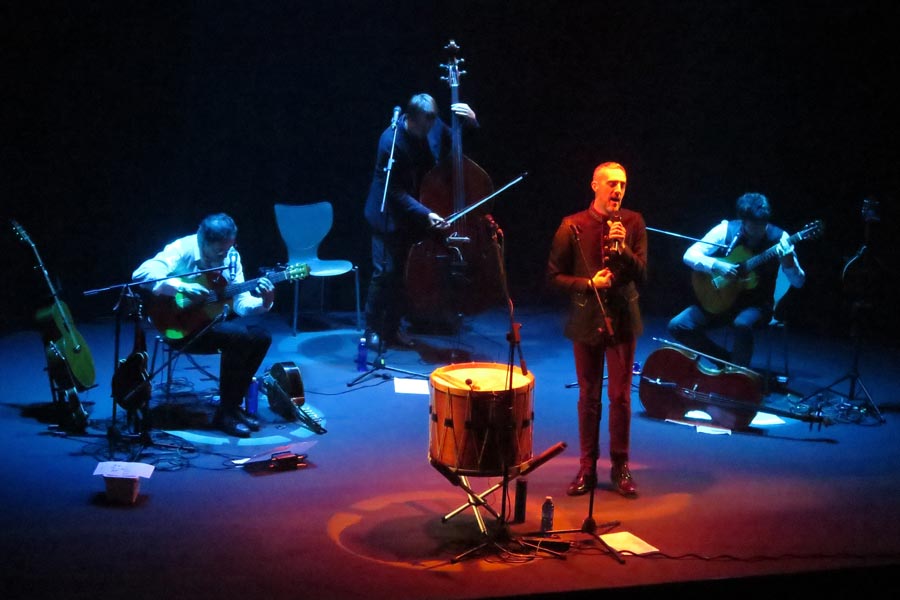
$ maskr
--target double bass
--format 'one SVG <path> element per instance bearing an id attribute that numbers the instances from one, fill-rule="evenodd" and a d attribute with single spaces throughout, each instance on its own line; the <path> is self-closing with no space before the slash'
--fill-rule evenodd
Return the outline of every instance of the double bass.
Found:
<path id="1" fill-rule="evenodd" d="M 664 420 L 683 420 L 690 411 L 703 411 L 709 415 L 713 424 L 731 430 L 746 430 L 763 406 L 762 377 L 754 371 L 735 365 L 726 366 L 720 369 L 708 368 L 698 363 L 700 354 L 680 345 L 668 342 L 672 346 L 659 348 L 648 356 L 642 369 L 639 387 L 639 397 L 647 415 L 652 418 Z M 809 422 L 831 424 L 820 414 L 802 415 L 766 406 L 763 412 Z"/>
<path id="2" fill-rule="evenodd" d="M 441 215 L 452 215 L 446 219 L 452 226 L 413 245 L 409 253 L 406 270 L 407 316 L 414 328 L 425 331 L 456 331 L 459 326 L 459 316 L 476 314 L 503 300 L 500 278 L 502 273 L 498 253 L 498 227 L 489 214 L 489 201 L 475 208 L 477 201 L 487 198 L 493 191 L 492 178 L 479 166 L 463 154 L 460 117 L 451 112 L 452 147 L 449 160 L 442 160 L 425 176 L 420 187 L 419 201 Z M 445 48 L 450 54 L 450 60 L 441 66 L 448 73 L 441 78 L 447 81 L 451 92 L 451 105 L 459 102 L 459 79 L 466 72 L 459 69 L 464 60 L 457 57 L 459 47 L 452 39 Z"/>

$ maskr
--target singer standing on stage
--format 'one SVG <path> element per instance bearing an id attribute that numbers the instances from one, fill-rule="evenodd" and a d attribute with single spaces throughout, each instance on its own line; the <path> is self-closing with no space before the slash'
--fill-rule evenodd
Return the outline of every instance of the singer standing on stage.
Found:
<path id="1" fill-rule="evenodd" d="M 371 233 L 372 273 L 365 306 L 366 334 L 369 345 L 380 349 L 384 346 L 410 347 L 414 344 L 401 326 L 406 310 L 405 271 L 409 252 L 412 246 L 424 237 L 428 229 L 442 229 L 448 226 L 442 217 L 418 200 L 421 182 L 439 160 L 449 155 L 452 148 L 451 128 L 437 116 L 437 104 L 429 94 L 419 93 L 410 98 L 405 113 L 401 117 L 399 107 L 395 108 L 391 126 L 382 133 L 379 139 L 374 171 L 364 211 Z M 450 108 L 469 127 L 478 127 L 475 113 L 466 103 L 455 103 Z M 393 163 L 389 164 L 393 147 Z"/>
<path id="2" fill-rule="evenodd" d="M 639 289 L 647 280 L 647 239 L 644 218 L 639 212 L 621 208 L 626 189 L 627 178 L 625 168 L 616 162 L 605 162 L 595 167 L 591 184 L 595 198 L 586 210 L 564 217 L 554 236 L 547 266 L 547 275 L 550 285 L 570 295 L 570 310 L 563 334 L 572 340 L 579 393 L 577 408 L 580 445 L 580 469 L 567 490 L 568 496 L 589 493 L 596 485 L 602 411 L 601 398 L 605 362 L 608 376 L 607 394 L 609 409 L 608 419 L 610 472 L 613 489 L 626 497 L 636 497 L 637 488 L 629 468 L 632 375 L 637 340 L 643 330 L 639 304 Z"/>
<path id="3" fill-rule="evenodd" d="M 173 348 L 195 353 L 220 353 L 220 403 L 213 418 L 213 425 L 228 434 L 239 437 L 249 437 L 251 431 L 259 431 L 259 421 L 243 410 L 241 405 L 250 383 L 265 358 L 271 343 L 271 334 L 260 326 L 246 324 L 231 317 L 265 313 L 272 308 L 274 300 L 274 285 L 268 278 L 260 278 L 255 289 L 237 294 L 232 300 L 233 311 L 223 306 L 224 313 L 208 327 L 199 327 L 193 331 L 178 332 L 185 337 L 168 341 Z M 144 286 L 156 297 L 171 297 L 185 299 L 189 302 L 202 302 L 212 291 L 203 283 L 240 283 L 245 281 L 240 256 L 235 247 L 237 227 L 231 216 L 221 213 L 206 216 L 200 224 L 197 233 L 180 238 L 168 244 L 157 254 L 140 265 L 133 273 L 133 281 L 140 282 L 159 280 Z M 222 268 L 199 276 L 183 279 L 176 276 L 214 268 Z M 171 306 L 161 301 L 158 306 Z M 227 278 L 227 282 L 217 278 Z"/>
<path id="4" fill-rule="evenodd" d="M 799 263 L 789 235 L 782 229 L 770 223 L 771 207 L 766 195 L 758 193 L 745 193 L 735 200 L 737 219 L 720 221 L 699 241 L 690 246 L 683 256 L 683 262 L 693 270 L 709 275 L 736 278 L 742 274 L 731 252 L 737 247 L 739 256 L 755 256 L 774 245 L 779 260 L 763 264 L 755 270 L 756 283 L 740 292 L 731 306 L 717 314 L 710 313 L 698 304 L 693 304 L 671 319 L 667 330 L 675 340 L 699 352 L 741 366 L 750 366 L 754 347 L 754 329 L 764 327 L 770 322 L 774 308 L 774 291 L 780 265 L 791 286 L 799 288 L 805 283 L 805 273 Z M 708 330 L 722 327 L 731 327 L 734 339 L 731 351 L 713 341 L 708 334 Z"/>

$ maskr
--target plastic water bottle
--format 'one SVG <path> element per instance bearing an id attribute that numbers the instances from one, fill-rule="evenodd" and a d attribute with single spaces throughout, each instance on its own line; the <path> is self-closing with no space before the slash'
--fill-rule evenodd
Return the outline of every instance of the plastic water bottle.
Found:
<path id="1" fill-rule="evenodd" d="M 366 337 L 361 337 L 358 344 L 357 359 L 356 358 L 357 366 L 357 370 L 362 372 L 367 370 L 367 353 L 368 349 Z"/>
<path id="2" fill-rule="evenodd" d="M 258 404 L 259 382 L 257 377 L 253 377 L 250 382 L 246 396 L 246 412 L 254 416 L 257 412 L 258 408 Z"/>
<path id="3" fill-rule="evenodd" d="M 554 504 L 551 496 L 546 496 L 541 508 L 541 521 L 540 528 L 542 532 L 550 531 L 553 529 L 554 511 Z"/>

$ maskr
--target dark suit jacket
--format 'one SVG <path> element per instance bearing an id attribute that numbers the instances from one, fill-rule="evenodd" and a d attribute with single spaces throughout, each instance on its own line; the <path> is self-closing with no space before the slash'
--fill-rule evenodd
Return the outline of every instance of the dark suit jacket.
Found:
<path id="1" fill-rule="evenodd" d="M 639 289 L 647 280 L 647 241 L 645 221 L 640 213 L 626 209 L 618 211 L 627 232 L 624 247 L 619 254 L 605 255 L 604 240 L 608 232 L 607 218 L 590 209 L 564 217 L 554 236 L 547 266 L 547 276 L 550 286 L 570 294 L 570 313 L 563 333 L 572 340 L 591 344 L 620 342 L 641 335 L 643 327 L 639 306 Z M 612 324 L 613 334 L 612 339 L 600 331 L 603 324 L 602 312 L 588 280 L 604 265 L 605 258 L 606 264 L 616 275 L 611 288 L 599 291 Z M 578 228 L 577 240 L 572 230 L 572 225 Z"/>

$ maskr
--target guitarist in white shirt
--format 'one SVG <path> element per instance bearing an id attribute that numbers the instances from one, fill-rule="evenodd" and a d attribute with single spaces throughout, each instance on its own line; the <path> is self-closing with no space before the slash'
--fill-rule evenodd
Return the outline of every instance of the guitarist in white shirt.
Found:
<path id="1" fill-rule="evenodd" d="M 745 193 L 736 200 L 737 220 L 724 220 L 711 229 L 702 239 L 689 247 L 683 255 L 683 262 L 692 269 L 697 302 L 676 315 L 668 324 L 669 334 L 678 342 L 694 350 L 740 366 L 749 366 L 753 355 L 754 329 L 765 327 L 769 323 L 774 309 L 773 296 L 779 265 L 793 287 L 801 288 L 805 281 L 805 273 L 800 265 L 790 236 L 785 231 L 769 222 L 772 210 L 768 199 L 761 193 Z M 734 332 L 731 352 L 711 339 L 707 330 L 730 326 Z M 744 261 L 753 258 L 762 263 L 748 273 Z M 771 256 L 779 260 L 765 261 L 767 250 L 774 250 Z"/>
<path id="2" fill-rule="evenodd" d="M 266 276 L 258 279 L 254 288 L 236 295 L 219 306 L 206 302 L 227 286 L 244 282 L 243 268 L 235 246 L 237 227 L 230 216 L 220 213 L 204 217 L 196 233 L 173 241 L 157 254 L 140 265 L 132 274 L 135 282 L 156 281 L 145 286 L 150 293 L 148 312 L 153 320 L 155 312 L 161 321 L 166 312 L 174 312 L 165 328 L 154 322 L 173 347 L 196 353 L 220 353 L 220 404 L 213 418 L 213 425 L 230 435 L 244 438 L 260 428 L 257 419 L 242 409 L 243 398 L 253 377 L 265 358 L 271 343 L 271 334 L 263 328 L 230 317 L 264 313 L 272 308 L 275 292 L 274 285 Z M 217 269 L 195 277 L 181 278 L 176 276 L 209 269 Z M 216 315 L 211 314 L 210 308 L 215 309 Z"/>

